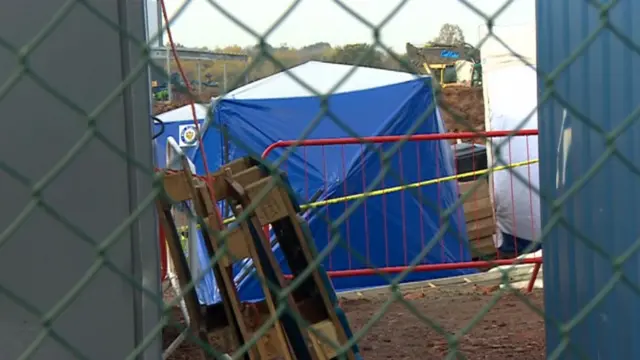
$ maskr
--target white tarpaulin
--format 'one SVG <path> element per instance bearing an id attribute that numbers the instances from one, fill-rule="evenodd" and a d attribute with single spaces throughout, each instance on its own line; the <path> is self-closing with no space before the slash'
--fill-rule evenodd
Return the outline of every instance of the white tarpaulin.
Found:
<path id="1" fill-rule="evenodd" d="M 529 65 L 535 66 L 536 58 L 536 30 L 534 24 L 513 26 L 495 26 L 492 31 L 506 43 L 510 50 L 495 40 L 488 40 L 481 49 L 483 68 L 483 81 L 487 124 L 487 130 L 537 129 L 537 75 Z M 528 240 L 536 240 L 540 232 L 540 201 L 537 192 L 539 185 L 538 163 L 493 173 L 492 179 L 494 186 L 494 201 L 496 205 L 496 217 L 498 230 L 495 242 L 497 248 L 502 245 L 502 232 Z M 496 166 L 538 159 L 538 141 L 537 136 L 502 138 L 494 138 L 489 145 L 491 162 Z M 498 146 L 500 146 L 500 161 L 497 157 Z M 530 64 L 525 64 L 522 59 Z"/>

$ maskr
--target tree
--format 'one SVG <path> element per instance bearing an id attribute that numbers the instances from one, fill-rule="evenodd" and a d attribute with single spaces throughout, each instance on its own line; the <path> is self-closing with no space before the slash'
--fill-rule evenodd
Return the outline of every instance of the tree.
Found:
<path id="1" fill-rule="evenodd" d="M 335 63 L 344 64 L 366 66 L 380 68 L 384 68 L 383 54 L 375 49 L 374 45 L 360 43 L 356 44 L 349 44 L 342 47 L 335 48 L 333 54 L 329 60 Z"/>
<path id="2" fill-rule="evenodd" d="M 461 45 L 465 43 L 465 40 L 463 32 L 460 26 L 454 24 L 446 23 L 441 28 L 439 34 L 433 41 L 433 43 L 449 45 Z"/>

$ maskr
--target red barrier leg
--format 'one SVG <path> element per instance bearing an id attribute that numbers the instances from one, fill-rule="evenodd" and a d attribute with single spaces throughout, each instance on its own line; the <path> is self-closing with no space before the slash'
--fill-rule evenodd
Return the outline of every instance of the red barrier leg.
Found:
<path id="1" fill-rule="evenodd" d="M 163 226 L 159 225 L 158 233 L 159 237 L 160 255 L 160 260 L 161 274 L 160 280 L 163 281 L 167 278 L 167 252 L 165 240 L 165 236 Z"/>
<path id="2" fill-rule="evenodd" d="M 536 263 L 534 266 L 533 270 L 529 283 L 527 287 L 527 292 L 532 292 L 534 285 L 538 275 L 540 269 L 542 264 L 540 263 Z"/>

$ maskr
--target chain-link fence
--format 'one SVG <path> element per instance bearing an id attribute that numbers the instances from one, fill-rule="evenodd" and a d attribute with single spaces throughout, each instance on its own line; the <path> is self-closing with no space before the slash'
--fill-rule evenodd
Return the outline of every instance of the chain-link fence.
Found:
<path id="1" fill-rule="evenodd" d="M 620 93 L 634 88 L 632 72 L 638 46 L 622 28 L 631 28 L 631 0 L 555 6 L 538 0 L 538 16 L 547 20 L 584 16 L 589 20 L 547 25 L 554 30 L 538 28 L 538 66 L 535 59 L 535 32 L 493 26 L 514 1 L 506 1 L 495 14 L 486 14 L 471 1 L 459 0 L 485 23 L 486 36 L 473 44 L 483 60 L 468 71 L 482 71 L 482 77 L 460 84 L 441 84 L 446 64 L 426 64 L 392 50 L 382 40 L 386 24 L 407 5 L 403 0 L 377 25 L 359 15 L 347 1 L 334 1 L 337 10 L 349 14 L 371 30 L 374 46 L 364 46 L 352 57 L 319 58 L 296 67 L 275 55 L 268 36 L 303 3 L 295 0 L 266 33 L 258 33 L 216 1 L 208 1 L 211 12 L 219 12 L 256 39 L 248 64 L 229 89 L 238 88 L 265 63 L 277 69 L 280 83 L 294 84 L 299 94 L 272 96 L 268 83 L 260 96 L 245 99 L 237 91 L 228 104 L 223 96 L 207 106 L 187 105 L 188 118 L 167 120 L 156 114 L 155 134 L 150 134 L 148 68 L 161 73 L 162 67 L 150 60 L 140 3 L 123 1 L 103 2 L 73 0 L 26 9 L 25 3 L 0 14 L 0 109 L 4 109 L 0 166 L 3 199 L 0 244 L 1 358 L 154 359 L 190 359 L 207 358 L 490 359 L 597 358 L 638 354 L 635 346 L 612 339 L 617 320 L 635 330 L 633 301 L 638 285 L 622 272 L 636 256 L 631 225 L 607 218 L 584 223 L 579 212 L 598 203 L 577 205 L 574 196 L 588 190 L 598 192 L 619 180 L 598 174 L 602 169 L 637 173 L 633 143 L 636 99 Z M 491 128 L 472 122 L 457 107 L 465 95 L 483 93 Z M 591 69 L 619 100 L 615 104 L 595 90 L 574 88 L 577 69 Z M 184 81 L 174 91 L 192 95 L 173 37 L 168 39 Z M 541 289 L 541 245 L 546 249 L 548 291 L 545 311 Z M 609 249 L 593 237 L 606 237 L 598 221 L 616 237 L 629 237 Z M 628 195 L 610 195 L 632 209 L 636 193 L 633 181 L 626 183 Z M 278 139 L 269 121 L 277 122 L 296 136 Z M 387 69 L 357 68 L 384 55 Z M 229 163 L 245 156 L 255 159 L 245 168 L 232 170 Z M 168 29 L 191 6 L 185 1 L 170 19 Z M 592 149 L 580 162 L 572 150 L 576 145 Z M 600 348 L 589 332 L 606 328 Z M 618 116 L 603 124 L 589 116 Z M 606 140 L 603 145 L 585 145 L 597 136 Z M 471 143 L 469 152 L 458 152 L 461 142 Z M 188 185 L 169 188 L 169 178 Z M 606 270 L 571 263 L 592 262 Z M 593 55 L 612 58 L 597 65 Z M 571 104 L 578 93 L 584 109 Z M 563 265 L 585 271 L 579 277 Z M 592 75 L 586 70 L 578 77 L 585 82 Z M 359 88 L 354 79 L 374 84 Z M 616 210 L 608 201 L 600 211 Z M 226 200 L 220 208 L 207 205 Z M 458 48 L 446 48 L 449 58 Z M 276 216 L 278 205 L 288 210 Z M 167 279 L 157 277 L 163 267 Z"/>

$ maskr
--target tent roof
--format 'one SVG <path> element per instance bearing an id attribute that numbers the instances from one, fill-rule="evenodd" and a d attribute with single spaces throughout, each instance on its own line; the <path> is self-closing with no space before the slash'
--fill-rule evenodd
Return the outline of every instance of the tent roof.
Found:
<path id="1" fill-rule="evenodd" d="M 156 116 L 157 118 L 166 123 L 190 120 L 193 120 L 191 105 L 186 105 L 179 108 L 174 109 Z M 207 115 L 207 106 L 200 104 L 195 104 L 196 115 L 199 120 L 204 120 Z"/>
<path id="2" fill-rule="evenodd" d="M 292 75 L 301 80 L 309 86 L 322 94 L 328 94 L 350 71 L 354 71 L 336 90 L 332 91 L 333 94 L 351 92 L 401 83 L 417 79 L 416 75 L 404 72 L 315 61 L 310 61 L 285 71 L 281 72 L 251 83 L 230 92 L 223 98 L 240 100 L 285 98 L 313 96 L 314 94 L 298 82 Z"/>

